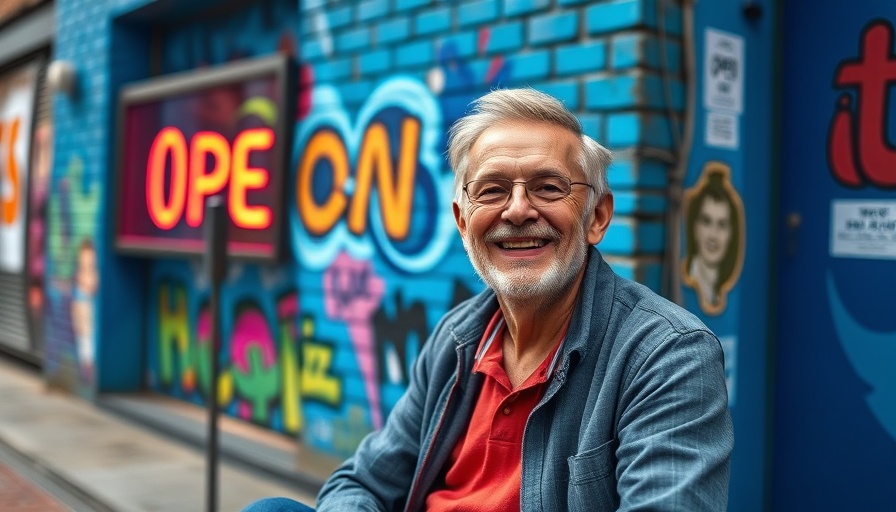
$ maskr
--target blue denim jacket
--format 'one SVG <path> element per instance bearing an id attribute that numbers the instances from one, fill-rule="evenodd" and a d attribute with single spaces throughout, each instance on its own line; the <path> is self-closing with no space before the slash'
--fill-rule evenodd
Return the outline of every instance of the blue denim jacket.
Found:
<path id="1" fill-rule="evenodd" d="M 608 511 L 612 510 L 721 511 L 726 510 L 733 431 L 728 410 L 722 351 L 718 340 L 696 317 L 640 285 L 615 275 L 596 250 L 592 250 L 558 367 L 541 401 L 528 418 L 522 446 L 521 511 Z M 448 312 L 433 332 L 416 360 L 407 393 L 399 400 L 382 429 L 365 437 L 354 455 L 332 474 L 318 496 L 318 511 L 422 510 L 429 490 L 441 476 L 455 442 L 465 433 L 483 378 L 470 372 L 483 330 L 498 306 L 494 292 L 487 290 Z"/>

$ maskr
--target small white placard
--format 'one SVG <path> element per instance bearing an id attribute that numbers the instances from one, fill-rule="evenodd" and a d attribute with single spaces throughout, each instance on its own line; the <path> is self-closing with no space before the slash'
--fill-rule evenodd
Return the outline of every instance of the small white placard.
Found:
<path id="1" fill-rule="evenodd" d="M 706 27 L 705 32 L 704 79 L 704 91 L 703 98 L 705 109 L 719 109 L 741 114 L 743 109 L 744 55 L 744 38 L 740 36 Z"/>
<path id="2" fill-rule="evenodd" d="M 833 257 L 852 257 L 874 259 L 896 259 L 896 201 L 850 200 L 832 200 L 831 205 L 831 227 L 830 252 Z"/>
<path id="3" fill-rule="evenodd" d="M 705 142 L 707 146 L 729 149 L 737 149 L 739 146 L 739 116 L 731 114 L 725 114 L 717 112 L 708 112 L 706 119 L 706 127 Z"/>

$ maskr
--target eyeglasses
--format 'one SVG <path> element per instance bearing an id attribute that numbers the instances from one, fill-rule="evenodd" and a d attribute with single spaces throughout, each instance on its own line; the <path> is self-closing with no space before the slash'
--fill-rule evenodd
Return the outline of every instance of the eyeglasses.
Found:
<path id="1" fill-rule="evenodd" d="M 523 181 L 513 181 L 506 179 L 496 178 L 473 180 L 466 183 L 463 189 L 471 203 L 478 205 L 496 207 L 504 206 L 509 200 L 514 186 L 523 185 L 526 189 L 529 202 L 535 206 L 544 206 L 569 196 L 572 191 L 572 185 L 583 185 L 595 189 L 591 184 L 582 182 L 573 182 L 566 177 L 555 175 L 545 175 L 536 177 Z"/>

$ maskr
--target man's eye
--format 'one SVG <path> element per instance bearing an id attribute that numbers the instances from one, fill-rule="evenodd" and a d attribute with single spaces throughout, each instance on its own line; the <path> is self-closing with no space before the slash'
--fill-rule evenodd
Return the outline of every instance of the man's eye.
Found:
<path id="1" fill-rule="evenodd" d="M 555 180 L 549 180 L 547 181 L 541 181 L 533 184 L 533 192 L 540 195 L 553 196 L 565 194 L 565 188 L 563 183 Z"/>
<path id="2" fill-rule="evenodd" d="M 487 185 L 480 189 L 478 196 L 481 197 L 498 196 L 506 194 L 506 188 L 496 185 Z"/>

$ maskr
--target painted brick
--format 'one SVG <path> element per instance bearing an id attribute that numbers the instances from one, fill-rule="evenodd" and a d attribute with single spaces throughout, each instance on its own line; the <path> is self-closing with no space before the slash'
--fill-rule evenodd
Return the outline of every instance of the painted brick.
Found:
<path id="1" fill-rule="evenodd" d="M 387 50 L 375 50 L 362 55 L 358 57 L 358 65 L 359 69 L 362 74 L 373 74 L 382 72 L 388 70 L 391 65 L 391 53 Z"/>
<path id="2" fill-rule="evenodd" d="M 488 41 L 485 47 L 485 54 L 498 53 L 508 53 L 516 51 L 522 48 L 523 44 L 523 24 L 517 22 L 497 26 L 490 28 L 483 28 L 483 31 L 488 31 Z"/>
<path id="3" fill-rule="evenodd" d="M 417 66 L 418 65 L 429 64 L 434 61 L 433 54 L 433 44 L 429 41 L 422 41 L 399 46 L 395 51 L 395 65 L 401 68 Z"/>
<path id="4" fill-rule="evenodd" d="M 329 29 L 337 29 L 349 25 L 352 21 L 352 11 L 350 7 L 345 7 L 341 8 L 331 8 L 326 10 L 326 17 Z"/>
<path id="5" fill-rule="evenodd" d="M 353 106 L 360 105 L 369 96 L 373 89 L 370 82 L 366 81 L 353 81 L 337 86 L 342 99 L 346 105 Z"/>
<path id="6" fill-rule="evenodd" d="M 671 150 L 671 137 L 669 121 L 666 117 L 657 115 L 630 113 L 609 114 L 607 119 L 608 143 L 611 147 L 623 147 L 637 145 L 648 146 Z"/>
<path id="7" fill-rule="evenodd" d="M 414 9 L 425 6 L 431 3 L 432 0 L 395 0 L 395 10 L 401 12 Z"/>
<path id="8" fill-rule="evenodd" d="M 638 76 L 627 76 L 612 75 L 590 80 L 585 83 L 585 104 L 588 109 L 608 109 L 631 108 L 639 106 Z"/>
<path id="9" fill-rule="evenodd" d="M 586 9 L 586 23 L 588 34 L 602 33 L 631 28 L 642 24 L 649 23 L 648 14 L 645 13 L 644 4 L 645 0 L 611 0 L 613 1 L 599 3 Z"/>
<path id="10" fill-rule="evenodd" d="M 321 44 L 321 40 L 314 38 L 308 38 L 302 42 L 300 50 L 300 55 L 302 59 L 313 61 L 323 57 L 325 54 Z"/>
<path id="11" fill-rule="evenodd" d="M 593 109 L 606 109 L 634 107 L 666 108 L 665 93 L 665 87 L 661 77 L 653 74 L 647 75 L 637 73 L 632 75 L 614 75 L 588 81 L 585 86 L 586 102 L 586 107 Z M 681 81 L 676 80 L 670 83 L 670 90 L 672 102 L 672 108 L 679 110 L 683 108 L 684 100 L 684 87 Z"/>
<path id="12" fill-rule="evenodd" d="M 528 21 L 528 36 L 530 44 L 535 46 L 552 43 L 571 40 L 577 36 L 578 30 L 578 14 L 575 12 L 564 12 L 566 13 L 551 14 L 535 17 Z"/>
<path id="13" fill-rule="evenodd" d="M 443 52 L 448 50 L 452 57 L 462 57 L 460 58 L 471 57 L 477 53 L 477 38 L 475 33 L 471 32 L 464 32 L 450 35 L 442 39 L 440 46 Z"/>
<path id="14" fill-rule="evenodd" d="M 497 0 L 479 0 L 460 4 L 457 10 L 458 24 L 462 27 L 477 25 L 494 21 L 498 18 L 499 13 Z"/>
<path id="15" fill-rule="evenodd" d="M 682 9 L 680 4 L 676 2 L 668 0 L 652 0 L 653 3 L 662 2 L 663 27 L 667 35 L 673 35 L 680 36 L 682 32 Z M 659 23 L 657 22 L 653 25 L 658 28 Z"/>
<path id="16" fill-rule="evenodd" d="M 627 190 L 639 187 L 657 188 L 666 186 L 667 180 L 667 166 L 660 161 L 644 158 L 634 154 L 631 150 L 616 151 L 608 172 L 608 181 L 612 190 Z"/>
<path id="17" fill-rule="evenodd" d="M 504 0 L 504 14 L 509 17 L 521 15 L 526 15 L 545 10 L 550 6 L 550 0 Z"/>
<path id="18" fill-rule="evenodd" d="M 667 199 L 660 191 L 624 190 L 614 194 L 614 212 L 624 216 L 637 214 L 642 215 L 662 215 L 666 210 Z"/>
<path id="19" fill-rule="evenodd" d="M 573 111 L 578 110 L 580 105 L 579 90 L 579 84 L 576 82 L 565 82 L 549 81 L 533 85 L 533 87 L 555 97 L 563 102 L 566 107 Z"/>
<path id="20" fill-rule="evenodd" d="M 415 24 L 415 33 L 418 35 L 425 35 L 437 32 L 447 31 L 451 26 L 451 13 L 449 8 L 440 8 L 427 11 L 420 14 L 416 17 Z"/>
<path id="21" fill-rule="evenodd" d="M 604 116 L 599 114 L 581 114 L 577 116 L 580 122 L 584 134 L 599 142 L 603 140 L 604 136 L 604 132 L 603 128 L 604 124 Z"/>
<path id="22" fill-rule="evenodd" d="M 357 28 L 340 34 L 336 39 L 336 49 L 340 52 L 345 52 L 367 47 L 370 43 L 370 30 L 366 28 Z"/>
<path id="23" fill-rule="evenodd" d="M 389 10 L 389 4 L 388 0 L 364 0 L 357 5 L 357 21 L 362 22 L 385 16 Z"/>
<path id="24" fill-rule="evenodd" d="M 323 7 L 325 0 L 300 0 L 300 6 L 301 10 L 306 11 Z"/>
<path id="25" fill-rule="evenodd" d="M 386 44 L 406 39 L 410 31 L 410 23 L 408 19 L 403 17 L 391 19 L 378 25 L 376 31 L 377 44 Z"/>
<path id="26" fill-rule="evenodd" d="M 313 73 L 316 81 L 327 82 L 331 82 L 349 78 L 352 72 L 352 67 L 350 59 L 331 59 L 315 65 Z"/>
<path id="27" fill-rule="evenodd" d="M 611 68 L 621 70 L 636 67 L 644 67 L 654 69 L 662 69 L 663 65 L 661 57 L 661 47 L 659 39 L 646 33 L 630 33 L 613 37 L 611 45 Z M 671 73 L 679 73 L 681 66 L 680 45 L 677 41 L 667 39 L 665 45 L 666 65 Z"/>
<path id="28" fill-rule="evenodd" d="M 614 218 L 608 229 L 604 238 L 600 245 L 600 249 L 610 254 L 656 254 L 661 252 L 664 242 L 665 227 L 660 221 L 646 221 L 620 216 Z"/>
<path id="29" fill-rule="evenodd" d="M 513 78 L 515 82 L 521 82 L 533 79 L 543 79 L 547 77 L 550 71 L 550 54 L 547 50 L 533 53 L 514 55 L 509 59 L 513 70 Z"/>
<path id="30" fill-rule="evenodd" d="M 559 75 L 582 74 L 601 70 L 606 67 L 606 50 L 607 46 L 604 41 L 597 41 L 584 44 L 579 44 L 560 47 L 555 50 L 555 73 Z"/>

